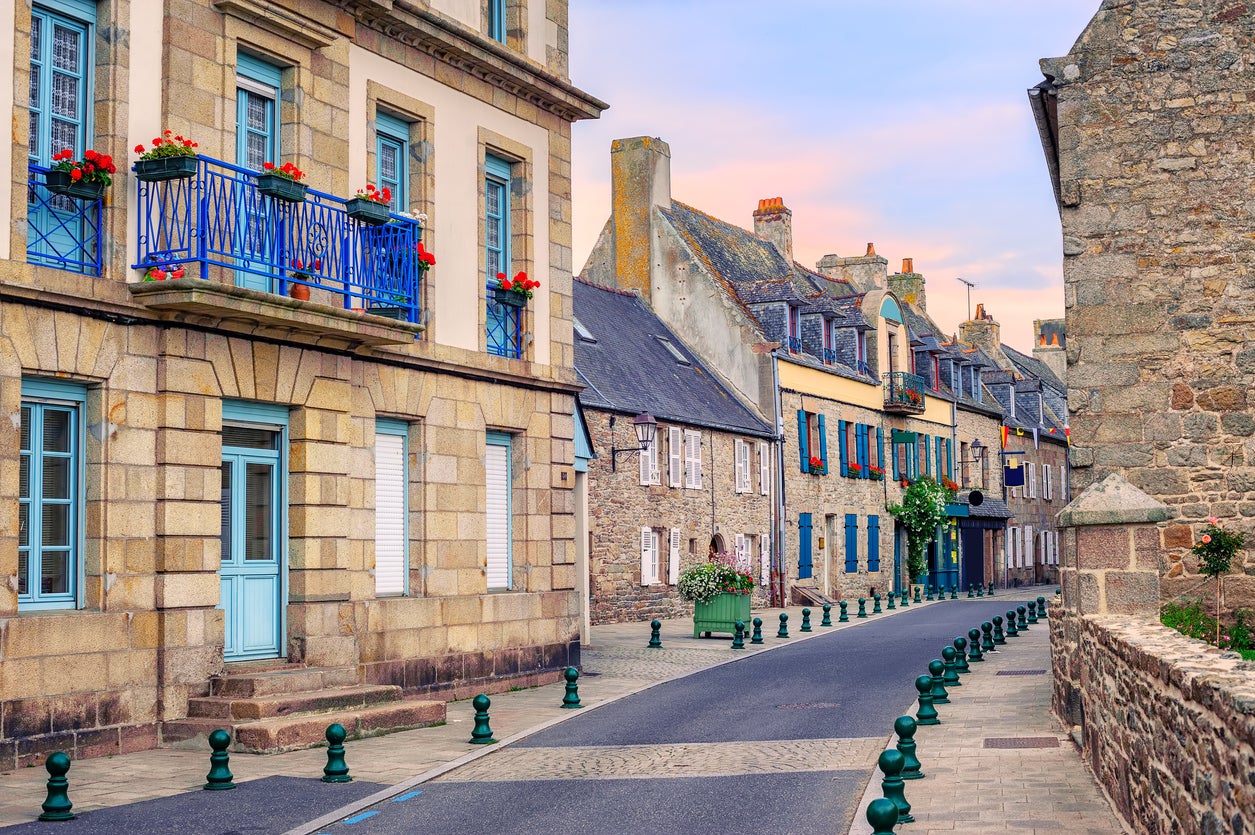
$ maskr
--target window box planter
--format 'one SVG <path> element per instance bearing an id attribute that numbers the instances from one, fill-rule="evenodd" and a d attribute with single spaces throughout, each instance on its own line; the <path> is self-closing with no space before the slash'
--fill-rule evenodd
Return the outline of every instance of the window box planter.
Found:
<path id="1" fill-rule="evenodd" d="M 847 468 L 846 477 L 853 479 L 860 479 L 863 477 L 861 469 Z"/>
<path id="2" fill-rule="evenodd" d="M 134 172 L 137 179 L 142 181 L 153 182 L 177 179 L 186 179 L 195 175 L 198 163 L 197 156 L 177 156 L 137 161 L 134 166 Z"/>
<path id="3" fill-rule="evenodd" d="M 50 170 L 45 174 L 45 183 L 47 188 L 54 193 L 88 201 L 102 199 L 106 185 L 101 182 L 75 182 L 68 171 Z"/>
<path id="4" fill-rule="evenodd" d="M 822 466 L 813 466 L 809 466 L 807 472 L 812 475 L 821 475 L 825 474 L 825 468 Z"/>
<path id="5" fill-rule="evenodd" d="M 345 205 L 347 214 L 353 219 L 368 225 L 381 225 L 387 223 L 390 217 L 390 205 L 365 198 L 355 197 L 346 201 Z"/>
<path id="6" fill-rule="evenodd" d="M 871 480 L 880 481 L 884 479 L 884 473 L 872 470 L 868 473 Z"/>
<path id="7" fill-rule="evenodd" d="M 498 288 L 494 290 L 494 299 L 497 303 L 508 307 L 521 308 L 525 307 L 528 300 L 523 294 L 510 290 L 505 290 Z"/>
<path id="8" fill-rule="evenodd" d="M 274 173 L 257 174 L 257 187 L 259 192 L 280 201 L 294 203 L 303 202 L 306 195 L 307 185 Z"/>
<path id="9" fill-rule="evenodd" d="M 366 309 L 369 314 L 404 322 L 409 321 L 409 311 L 407 308 L 386 306 L 377 306 Z"/>
<path id="10" fill-rule="evenodd" d="M 708 638 L 714 632 L 734 634 L 736 621 L 740 621 L 748 627 L 750 622 L 751 594 L 742 594 L 722 593 L 704 603 L 694 602 L 694 638 L 700 637 L 703 632 Z"/>

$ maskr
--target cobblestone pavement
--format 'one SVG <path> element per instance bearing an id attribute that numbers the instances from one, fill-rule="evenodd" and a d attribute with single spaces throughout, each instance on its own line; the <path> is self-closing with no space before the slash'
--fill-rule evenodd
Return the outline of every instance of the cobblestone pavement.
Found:
<path id="1" fill-rule="evenodd" d="M 961 678 L 961 686 L 950 691 L 950 704 L 937 706 L 942 725 L 919 727 L 915 738 L 924 778 L 906 782 L 905 793 L 916 821 L 903 828 L 912 835 L 989 835 L 1015 832 L 1063 835 L 1118 835 L 1125 832 L 1064 728 L 1050 712 L 1052 678 L 1047 624 L 1042 623 L 1017 637 Z M 871 799 L 881 797 L 880 772 L 876 769 L 849 831 L 850 835 L 867 835 L 873 831 L 866 821 L 866 808 Z M 1044 745 L 1048 747 L 988 747 L 992 745 Z"/>

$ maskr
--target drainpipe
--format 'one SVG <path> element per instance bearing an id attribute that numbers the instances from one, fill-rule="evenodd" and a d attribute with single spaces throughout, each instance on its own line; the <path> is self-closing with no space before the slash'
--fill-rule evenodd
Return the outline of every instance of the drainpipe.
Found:
<path id="1" fill-rule="evenodd" d="M 785 606 L 786 565 L 784 557 L 785 497 L 785 479 L 783 445 L 784 441 L 783 424 L 777 353 L 772 351 L 771 356 L 773 380 L 773 405 L 774 409 L 777 482 L 777 497 L 773 508 L 774 522 L 772 526 L 772 534 L 776 544 L 772 551 L 772 578 L 775 584 L 772 591 L 773 605 Z"/>

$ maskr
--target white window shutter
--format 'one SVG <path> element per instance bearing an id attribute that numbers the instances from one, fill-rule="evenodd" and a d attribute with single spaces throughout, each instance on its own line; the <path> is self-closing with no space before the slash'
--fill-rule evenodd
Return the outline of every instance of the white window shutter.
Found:
<path id="1" fill-rule="evenodd" d="M 1028 498 L 1037 498 L 1036 465 L 1031 462 L 1027 464 L 1026 483 L 1028 490 Z"/>
<path id="2" fill-rule="evenodd" d="M 769 473 L 769 464 L 768 447 L 766 443 L 759 443 L 759 461 L 760 495 L 768 495 Z"/>
<path id="3" fill-rule="evenodd" d="M 643 450 L 638 453 L 639 457 L 639 482 L 641 486 L 650 485 L 651 469 L 650 456 L 648 450 Z"/>
<path id="4" fill-rule="evenodd" d="M 1034 563 L 1034 548 L 1035 542 L 1033 529 L 1031 525 L 1026 525 L 1022 528 L 1023 538 L 1022 567 L 1029 568 L 1033 567 Z"/>
<path id="5" fill-rule="evenodd" d="M 509 562 L 510 557 L 509 540 L 510 523 L 509 514 L 509 487 L 508 480 L 510 447 L 497 444 L 487 444 L 485 457 L 486 475 L 486 532 L 487 554 L 487 589 L 510 589 Z"/>
<path id="6" fill-rule="evenodd" d="M 696 431 L 692 433 L 693 435 L 693 445 L 694 459 L 695 489 L 702 489 L 703 485 L 702 474 L 701 445 L 701 433 Z"/>
<path id="7" fill-rule="evenodd" d="M 734 540 L 734 551 L 737 562 L 740 563 L 745 557 L 745 536 L 742 534 L 736 534 Z"/>
<path id="8" fill-rule="evenodd" d="M 760 538 L 761 563 L 760 580 L 760 585 L 766 587 L 770 581 L 770 556 L 771 552 L 770 535 L 768 532 L 763 532 Z"/>
<path id="9" fill-rule="evenodd" d="M 1015 567 L 1015 544 L 1018 534 L 1018 530 L 1014 526 L 1007 529 L 1004 543 L 1005 561 L 1007 569 Z"/>
<path id="10" fill-rule="evenodd" d="M 745 445 L 743 441 L 739 439 L 734 439 L 734 492 L 738 494 L 744 492 L 742 485 L 744 476 L 747 474 L 743 465 L 743 459 L 742 452 Z"/>
<path id="11" fill-rule="evenodd" d="M 671 528 L 669 532 L 669 547 L 668 580 L 671 585 L 676 585 L 678 581 L 678 577 L 680 570 L 680 555 L 681 537 L 679 528 Z"/>
<path id="12" fill-rule="evenodd" d="M 752 464 L 751 459 L 751 447 L 749 442 L 742 442 L 742 452 L 744 460 L 743 470 L 744 476 L 744 487 L 743 492 L 750 493 L 752 480 L 751 475 Z"/>
<path id="13" fill-rule="evenodd" d="M 684 455 L 684 450 L 681 430 L 677 427 L 669 427 L 669 487 L 681 487 L 683 483 L 682 478 Z"/>
<path id="14" fill-rule="evenodd" d="M 405 588 L 406 541 L 405 536 L 405 439 L 400 435 L 377 433 L 376 438 L 375 463 L 376 467 L 375 483 L 376 491 L 375 526 L 375 583 L 377 596 L 404 594 Z"/>
<path id="15" fill-rule="evenodd" d="M 652 555 L 653 543 L 653 531 L 647 527 L 641 527 L 641 560 L 640 569 L 642 586 L 650 585 L 655 581 L 651 574 L 654 564 Z"/>

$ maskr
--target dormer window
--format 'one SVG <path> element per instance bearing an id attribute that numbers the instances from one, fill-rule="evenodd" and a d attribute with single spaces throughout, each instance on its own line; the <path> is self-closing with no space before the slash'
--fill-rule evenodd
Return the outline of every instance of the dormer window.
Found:
<path id="1" fill-rule="evenodd" d="M 866 332 L 860 329 L 856 331 L 856 359 L 858 371 L 865 374 L 871 374 L 867 361 L 867 349 Z"/>
<path id="2" fill-rule="evenodd" d="M 832 320 L 828 319 L 823 319 L 823 360 L 826 364 L 830 365 L 836 362 L 836 329 Z"/>
<path id="3" fill-rule="evenodd" d="M 979 402 L 983 401 L 982 385 L 981 380 L 981 373 L 980 368 L 973 366 L 973 397 Z"/>
<path id="4" fill-rule="evenodd" d="M 788 350 L 792 353 L 799 353 L 801 350 L 801 333 L 800 310 L 797 306 L 788 305 Z"/>
<path id="5" fill-rule="evenodd" d="M 940 391 L 940 358 L 936 354 L 932 354 L 932 373 L 933 387 L 935 391 Z"/>

